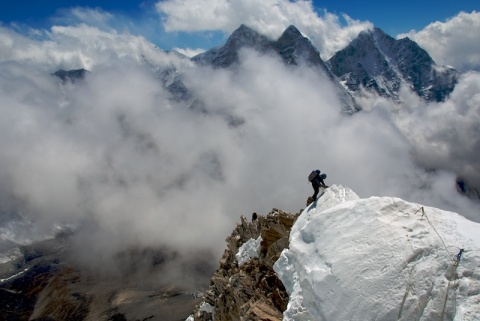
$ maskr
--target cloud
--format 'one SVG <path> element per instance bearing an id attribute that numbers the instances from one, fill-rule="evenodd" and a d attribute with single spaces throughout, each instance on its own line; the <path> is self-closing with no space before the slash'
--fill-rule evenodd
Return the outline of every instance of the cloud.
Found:
<path id="1" fill-rule="evenodd" d="M 405 106 L 400 106 L 373 95 L 362 103 L 371 107 L 352 116 L 345 115 L 328 79 L 303 65 L 295 69 L 285 66 L 279 59 L 259 55 L 249 49 L 240 52 L 240 64 L 235 71 L 196 66 L 176 55 L 163 52 L 141 37 L 82 25 L 73 27 L 53 27 L 45 40 L 32 40 L 4 27 L 0 29 L 2 59 L 0 63 L 0 178 L 0 214 L 19 211 L 43 231 L 58 223 L 72 223 L 83 227 L 77 236 L 76 257 L 89 259 L 94 252 L 98 264 L 112 267 L 116 254 L 137 245 L 169 247 L 187 258 L 193 252 L 212 250 L 217 259 L 225 247 L 224 240 L 242 214 L 249 217 L 252 212 L 266 214 L 273 207 L 295 212 L 304 207 L 307 196 L 313 192 L 306 178 L 310 170 L 318 168 L 327 173 L 327 184 L 344 184 L 365 198 L 374 195 L 397 196 L 408 200 L 452 210 L 478 220 L 478 205 L 455 192 L 456 174 L 474 179 L 478 173 L 477 143 L 473 137 L 478 137 L 478 74 L 472 73 L 463 76 L 449 101 L 441 104 L 424 105 L 409 92 L 404 93 Z M 158 78 L 158 67 L 176 66 L 185 84 L 204 104 L 204 109 L 190 108 L 188 103 L 174 100 Z M 57 68 L 75 68 L 90 67 L 91 71 L 83 82 L 65 84 L 49 74 Z"/>
<path id="2" fill-rule="evenodd" d="M 478 30 L 480 30 L 480 12 L 473 11 L 470 13 L 462 12 L 445 22 L 436 22 L 432 23 L 422 30 L 418 31 L 413 30 L 406 34 L 397 35 L 397 38 L 402 38 L 407 36 L 418 43 L 422 47 L 428 51 L 437 64 L 443 64 L 450 65 L 462 71 L 473 70 L 480 70 L 480 45 L 478 39 Z"/>
<path id="3" fill-rule="evenodd" d="M 480 98 L 480 73 L 476 72 L 462 74 L 454 91 L 446 102 L 426 105 L 420 101 L 413 105 L 405 106 L 398 114 L 399 125 L 405 135 L 411 142 L 414 147 L 414 155 L 417 162 L 428 168 L 442 169 L 454 172 L 462 179 L 470 182 L 473 187 L 480 190 L 480 138 Z"/>
<path id="4" fill-rule="evenodd" d="M 292 24 L 307 35 L 320 51 L 323 59 L 328 59 L 337 51 L 343 48 L 363 30 L 374 27 L 371 23 L 354 20 L 346 15 L 341 16 L 342 20 L 336 15 L 324 11 L 323 16 L 319 16 L 314 9 L 311 1 L 265 0 L 267 1 L 250 0 L 246 1 L 240 0 L 229 1 L 225 0 L 167 0 L 156 3 L 156 9 L 163 18 L 163 23 L 166 31 L 189 31 L 222 30 L 229 35 L 243 23 L 276 40 L 286 28 Z"/>
<path id="5" fill-rule="evenodd" d="M 173 48 L 172 50 L 176 51 L 188 57 L 193 57 L 201 53 L 205 52 L 205 50 L 204 49 L 196 48 L 198 49 L 184 48 Z"/>
<path id="6" fill-rule="evenodd" d="M 109 29 L 111 27 L 108 25 L 114 21 L 119 21 L 119 16 L 115 16 L 108 12 L 104 11 L 99 8 L 77 7 L 65 9 L 60 9 L 56 16 L 50 19 L 57 25 L 66 25 L 87 24 L 91 26 L 94 26 L 105 29 L 105 28 Z"/>
<path id="7" fill-rule="evenodd" d="M 138 63 L 146 60 L 153 65 L 175 64 L 178 60 L 176 56 L 167 54 L 143 37 L 125 33 L 118 33 L 115 29 L 104 30 L 85 24 L 80 24 L 73 26 L 53 26 L 50 30 L 42 32 L 44 36 L 40 39 L 34 39 L 19 34 L 7 28 L 0 27 L 0 52 L 1 50 L 0 62 L 17 61 L 31 65 L 33 69 L 39 66 L 53 72 L 61 68 L 66 69 L 75 69 L 84 68 L 88 70 L 93 70 L 99 65 L 113 63 L 118 60 L 127 60 Z"/>

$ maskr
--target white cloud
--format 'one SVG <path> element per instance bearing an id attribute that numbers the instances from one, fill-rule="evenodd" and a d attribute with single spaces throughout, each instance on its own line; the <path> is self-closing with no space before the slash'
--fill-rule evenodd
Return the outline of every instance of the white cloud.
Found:
<path id="1" fill-rule="evenodd" d="M 157 2 L 156 9 L 163 17 L 164 26 L 167 31 L 191 31 L 220 30 L 230 34 L 243 23 L 276 40 L 288 26 L 293 24 L 302 32 L 307 35 L 320 51 L 323 59 L 328 59 L 337 51 L 343 48 L 363 30 L 374 27 L 371 23 L 354 20 L 346 15 L 342 16 L 346 25 L 342 25 L 339 17 L 325 11 L 323 16 L 319 16 L 315 11 L 311 1 L 300 0 L 292 2 L 288 0 L 235 0 L 231 1 L 223 0 L 169 0 Z"/>
<path id="2" fill-rule="evenodd" d="M 437 64 L 450 65 L 462 71 L 471 70 L 480 70 L 480 44 L 478 32 L 480 29 L 480 12 L 473 11 L 470 13 L 462 12 L 445 22 L 434 22 L 421 31 L 412 31 L 406 34 L 401 34 L 396 38 L 402 38 L 407 36 L 418 43 L 422 47 L 428 51 Z"/>
<path id="3" fill-rule="evenodd" d="M 411 141 L 414 148 L 414 155 L 417 162 L 428 168 L 432 168 L 448 170 L 458 174 L 462 178 L 471 182 L 476 188 L 480 189 L 480 80 L 480 72 L 470 72 L 464 74 L 460 77 L 455 89 L 446 102 L 440 103 L 426 104 L 419 101 L 413 106 L 404 106 L 398 114 L 399 125 L 406 137 Z"/>
<path id="4" fill-rule="evenodd" d="M 84 23 L 93 26 L 108 26 L 108 23 L 112 21 L 115 17 L 110 13 L 104 11 L 98 8 L 94 9 L 86 7 L 76 7 L 69 9 L 62 11 L 63 14 L 53 19 L 57 22 L 62 22 L 71 25 L 79 23 Z"/>
<path id="5" fill-rule="evenodd" d="M 193 57 L 201 53 L 205 52 L 205 50 L 204 49 L 196 48 L 198 49 L 184 48 L 173 48 L 172 50 L 176 51 L 188 57 Z"/>
<path id="6" fill-rule="evenodd" d="M 114 30 L 104 30 L 84 24 L 73 26 L 54 26 L 48 31 L 44 31 L 43 39 L 38 40 L 23 36 L 7 28 L 0 27 L 0 52 L 1 50 L 0 62 L 17 61 L 54 71 L 61 68 L 66 69 L 73 69 L 84 68 L 90 70 L 94 69 L 97 65 L 113 63 L 119 60 L 123 60 L 138 63 L 146 60 L 153 65 L 160 65 L 179 62 L 178 58 L 174 55 L 169 55 L 141 36 L 137 36 L 126 33 L 119 33 Z"/>

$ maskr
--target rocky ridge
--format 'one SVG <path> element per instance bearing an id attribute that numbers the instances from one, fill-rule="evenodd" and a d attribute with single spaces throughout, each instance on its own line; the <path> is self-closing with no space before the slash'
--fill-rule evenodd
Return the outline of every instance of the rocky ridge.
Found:
<path id="1" fill-rule="evenodd" d="M 284 311 L 288 303 L 288 295 L 273 269 L 273 265 L 277 260 L 283 250 L 288 246 L 290 230 L 300 213 L 292 214 L 274 208 L 267 216 L 260 216 L 249 223 L 245 216 L 241 216 L 241 223 L 237 225 L 230 236 L 226 239 L 227 247 L 219 263 L 219 267 L 211 278 L 210 286 L 204 297 L 204 302 L 196 307 L 193 313 L 187 320 L 192 321 L 206 321 L 210 320 L 223 321 L 244 321 L 248 320 L 269 321 L 277 321 L 282 320 Z M 240 265 L 236 256 L 241 246 L 250 240 L 257 240 L 261 236 L 260 248 L 258 257 L 254 257 Z"/>

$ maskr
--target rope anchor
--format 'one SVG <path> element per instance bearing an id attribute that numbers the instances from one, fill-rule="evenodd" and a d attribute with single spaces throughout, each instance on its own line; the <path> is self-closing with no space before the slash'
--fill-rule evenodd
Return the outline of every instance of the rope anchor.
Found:
<path id="1" fill-rule="evenodd" d="M 459 263 L 461 259 L 462 255 L 464 251 L 464 249 L 460 249 L 459 253 L 457 254 L 455 259 L 454 260 L 454 265 L 457 266 L 458 266 Z"/>

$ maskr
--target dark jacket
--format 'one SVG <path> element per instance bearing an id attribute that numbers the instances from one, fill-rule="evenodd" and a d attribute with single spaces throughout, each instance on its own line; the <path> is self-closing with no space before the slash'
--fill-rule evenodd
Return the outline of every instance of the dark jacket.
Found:
<path id="1" fill-rule="evenodd" d="M 326 187 L 326 185 L 323 179 L 319 173 L 311 182 L 313 187 Z"/>

